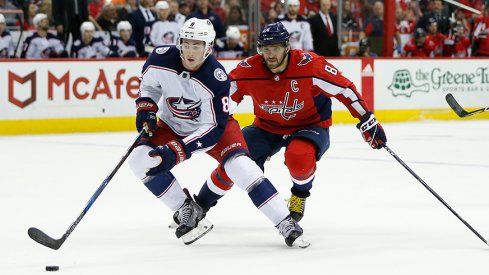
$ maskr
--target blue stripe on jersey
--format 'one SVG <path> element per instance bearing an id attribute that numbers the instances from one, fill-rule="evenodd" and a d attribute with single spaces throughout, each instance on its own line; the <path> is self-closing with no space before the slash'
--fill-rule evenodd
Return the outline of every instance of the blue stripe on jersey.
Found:
<path id="1" fill-rule="evenodd" d="M 323 121 L 329 119 L 332 115 L 332 111 L 331 107 L 332 103 L 331 99 L 322 93 L 319 94 L 312 99 L 314 99 L 314 103 L 316 107 L 317 111 L 320 116 L 320 121 Z"/>
<path id="2" fill-rule="evenodd" d="M 264 179 L 261 183 L 248 193 L 249 196 L 253 202 L 256 207 L 259 208 L 261 207 L 273 197 L 274 197 L 274 195 L 278 193 L 274 186 L 271 183 L 268 179 Z"/>

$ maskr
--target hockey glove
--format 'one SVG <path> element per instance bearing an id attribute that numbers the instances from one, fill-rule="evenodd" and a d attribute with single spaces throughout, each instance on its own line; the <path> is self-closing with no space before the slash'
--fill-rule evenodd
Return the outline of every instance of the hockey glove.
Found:
<path id="1" fill-rule="evenodd" d="M 150 132 L 156 131 L 157 120 L 156 113 L 158 111 L 158 107 L 156 103 L 152 99 L 148 97 L 141 97 L 136 100 L 137 113 L 136 118 L 136 126 L 138 133 L 146 126 Z"/>
<path id="2" fill-rule="evenodd" d="M 382 126 L 378 122 L 375 117 L 371 112 L 367 112 L 362 118 L 360 122 L 356 126 L 360 131 L 365 141 L 374 149 L 381 149 L 387 140 L 385 133 Z"/>
<path id="3" fill-rule="evenodd" d="M 159 157 L 163 160 L 159 165 L 150 169 L 146 174 L 149 176 L 154 176 L 161 173 L 170 171 L 174 166 L 184 161 L 191 157 L 191 153 L 186 147 L 182 140 L 172 140 L 163 146 L 159 146 L 152 150 L 148 153 L 150 157 Z"/>

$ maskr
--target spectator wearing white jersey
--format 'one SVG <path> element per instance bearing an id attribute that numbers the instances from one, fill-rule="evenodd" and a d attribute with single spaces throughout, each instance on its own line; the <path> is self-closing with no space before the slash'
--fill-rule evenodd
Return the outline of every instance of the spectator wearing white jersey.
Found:
<path id="1" fill-rule="evenodd" d="M 81 34 L 81 38 L 78 39 L 73 43 L 71 51 L 71 56 L 77 58 L 85 59 L 86 58 L 102 58 L 109 57 L 111 53 L 110 49 L 105 44 L 102 38 L 98 37 L 94 37 L 95 26 L 91 21 L 86 21 L 81 24 L 80 30 Z"/>
<path id="2" fill-rule="evenodd" d="M 48 32 L 49 26 L 49 21 L 47 15 L 42 13 L 38 13 L 33 19 L 33 23 L 36 27 L 37 31 L 30 36 L 26 38 L 21 55 L 21 58 L 34 59 L 46 58 L 59 57 L 67 57 L 68 55 L 64 47 L 64 43 L 56 36 L 53 34 Z"/>
<path id="3" fill-rule="evenodd" d="M 299 15 L 299 10 L 300 4 L 299 0 L 288 0 L 286 4 L 286 14 L 283 16 L 279 16 L 276 21 L 282 23 L 290 34 L 290 43 L 291 49 L 299 49 L 307 51 L 313 51 L 313 40 L 311 32 L 310 25 L 306 17 Z"/>
<path id="4" fill-rule="evenodd" d="M 169 4 L 165 1 L 158 1 L 155 6 L 155 9 L 157 14 L 158 20 L 153 23 L 150 34 L 150 39 L 151 43 L 154 47 L 158 46 L 167 45 L 175 45 L 179 30 L 178 24 L 174 21 L 169 20 L 170 13 L 170 9 Z"/>
<path id="5" fill-rule="evenodd" d="M 1 14 L 0 15 L 0 59 L 8 58 L 14 56 L 14 46 L 11 34 L 6 29 L 6 21 L 5 17 Z"/>

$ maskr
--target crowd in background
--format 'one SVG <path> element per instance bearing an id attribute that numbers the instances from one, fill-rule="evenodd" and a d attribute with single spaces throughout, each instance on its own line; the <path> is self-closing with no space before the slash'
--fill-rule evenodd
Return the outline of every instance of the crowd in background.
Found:
<path id="1" fill-rule="evenodd" d="M 180 27 L 189 17 L 208 18 L 216 29 L 215 56 L 222 58 L 239 58 L 252 54 L 248 39 L 249 32 L 247 1 L 241 0 L 80 0 L 0 0 L 0 58 L 18 57 L 23 58 L 73 57 L 80 58 L 133 57 L 145 57 L 155 46 L 176 44 Z M 395 33 L 393 50 L 382 51 L 384 35 L 384 2 L 377 0 L 284 0 L 261 0 L 261 25 L 278 21 L 282 22 L 291 35 L 291 47 L 312 51 L 324 56 L 377 56 L 388 51 L 388 56 L 450 57 L 489 56 L 489 39 L 487 35 L 489 24 L 489 0 L 459 0 L 458 2 L 481 12 L 476 13 L 440 0 L 396 0 Z M 12 31 L 23 34 L 16 42 L 11 36 Z M 21 52 L 15 48 L 22 44 Z M 338 13 L 343 18 L 337 19 Z M 24 11 L 19 13 L 14 10 Z"/>

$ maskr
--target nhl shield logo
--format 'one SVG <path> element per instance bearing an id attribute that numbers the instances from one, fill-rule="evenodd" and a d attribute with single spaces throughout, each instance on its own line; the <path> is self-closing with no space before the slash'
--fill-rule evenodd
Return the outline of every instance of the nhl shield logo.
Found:
<path id="1" fill-rule="evenodd" d="M 218 68 L 214 71 L 214 76 L 217 80 L 222 81 L 228 80 L 227 79 L 227 75 L 222 69 Z"/>

